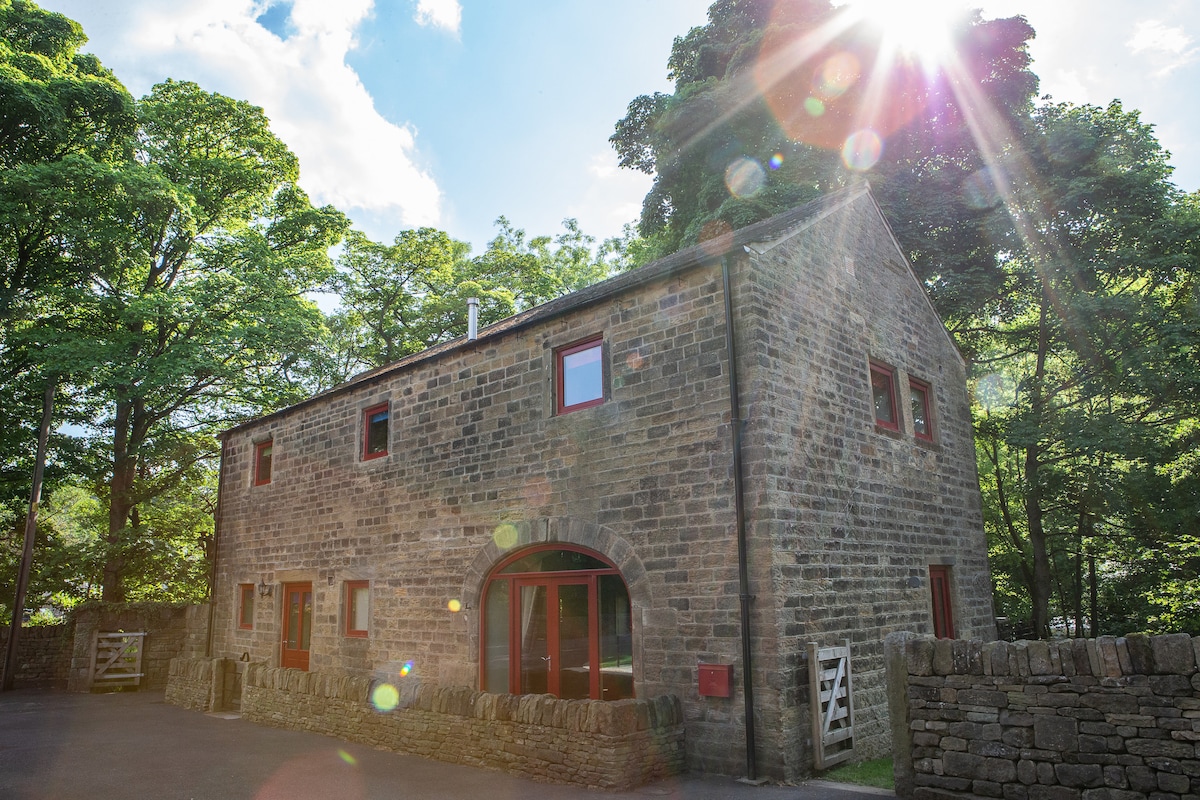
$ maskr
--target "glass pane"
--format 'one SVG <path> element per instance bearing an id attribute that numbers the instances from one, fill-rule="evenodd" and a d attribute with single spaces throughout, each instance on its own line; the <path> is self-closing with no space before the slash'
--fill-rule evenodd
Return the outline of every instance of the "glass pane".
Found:
<path id="1" fill-rule="evenodd" d="M 590 685 L 591 665 L 588 624 L 588 586 L 584 584 L 558 585 L 558 622 L 559 656 L 557 666 L 559 673 L 559 697 L 565 699 L 586 699 L 590 697 Z"/>
<path id="2" fill-rule="evenodd" d="M 241 590 L 241 600 L 240 625 L 244 627 L 249 627 L 253 624 L 254 610 L 254 586 L 243 586 Z"/>
<path id="3" fill-rule="evenodd" d="M 308 651 L 310 647 L 310 641 L 312 614 L 312 592 L 303 592 L 303 597 L 301 615 L 301 628 L 299 649 Z"/>
<path id="4" fill-rule="evenodd" d="M 587 349 L 562 356 L 563 386 L 562 406 L 568 407 L 593 400 L 600 399 L 603 395 L 603 380 L 601 354 L 603 349 L 599 343 Z"/>
<path id="5" fill-rule="evenodd" d="M 300 612 L 301 592 L 289 591 L 287 595 L 288 610 L 286 638 L 286 645 L 287 649 L 297 649 L 297 644 L 299 640 L 300 622 Z"/>
<path id="6" fill-rule="evenodd" d="M 358 631 L 367 631 L 369 616 L 369 587 L 354 587 L 351 591 L 351 629 Z"/>
<path id="7" fill-rule="evenodd" d="M 490 583 L 485 606 L 485 689 L 493 693 L 506 693 L 510 692 L 509 675 L 510 653 L 509 655 L 510 583 L 507 579 Z"/>
<path id="8" fill-rule="evenodd" d="M 895 424 L 896 417 L 895 413 L 891 378 L 888 374 L 872 369 L 871 376 L 876 420 L 890 424 Z"/>
<path id="9" fill-rule="evenodd" d="M 522 586 L 520 590 L 521 598 L 520 616 L 521 634 L 521 672 L 520 689 L 522 694 L 543 693 L 548 692 L 548 679 L 550 667 L 547 638 L 547 617 L 546 598 L 548 586 Z"/>
<path id="10" fill-rule="evenodd" d="M 499 572 L 503 574 L 587 570 L 611 570 L 611 567 L 598 559 L 583 553 L 564 550 L 547 550 L 533 553 L 512 563 Z"/>
<path id="11" fill-rule="evenodd" d="M 369 415 L 367 436 L 366 451 L 369 454 L 386 452 L 388 444 L 388 427 L 389 413 L 386 409 Z"/>
<path id="12" fill-rule="evenodd" d="M 929 436 L 928 405 L 927 393 L 924 388 L 916 385 L 911 385 L 911 399 L 915 434 L 923 436 Z"/>
<path id="13" fill-rule="evenodd" d="M 633 679 L 632 634 L 629 596 L 623 580 L 618 575 L 605 575 L 598 578 L 599 589 L 598 608 L 600 627 L 601 700 L 615 700 L 634 697 Z"/>

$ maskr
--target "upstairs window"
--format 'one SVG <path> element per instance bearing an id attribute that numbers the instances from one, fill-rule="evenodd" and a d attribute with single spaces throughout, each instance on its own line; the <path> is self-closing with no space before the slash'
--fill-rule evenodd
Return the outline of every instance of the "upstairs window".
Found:
<path id="1" fill-rule="evenodd" d="M 598 405 L 604 403 L 603 338 L 598 337 L 558 350 L 556 356 L 557 392 L 557 413 L 564 413 Z"/>
<path id="2" fill-rule="evenodd" d="M 928 441 L 933 441 L 932 418 L 930 412 L 930 385 L 911 377 L 909 381 L 913 423 L 913 433 L 916 438 Z"/>
<path id="3" fill-rule="evenodd" d="M 369 581 L 347 581 L 346 585 L 346 619 L 345 624 L 346 636 L 364 638 L 368 636 L 369 614 Z"/>
<path id="4" fill-rule="evenodd" d="M 876 425 L 891 430 L 899 431 L 895 385 L 895 373 L 893 369 L 876 362 L 871 362 L 870 367 L 872 395 Z"/>
<path id="5" fill-rule="evenodd" d="M 253 629 L 254 618 L 255 588 L 254 584 L 239 584 L 238 625 L 239 629 Z"/>
<path id="6" fill-rule="evenodd" d="M 263 485 L 271 482 L 273 440 L 257 443 L 255 447 L 254 472 L 254 485 Z"/>
<path id="7" fill-rule="evenodd" d="M 389 405 L 385 403 L 366 409 L 364 413 L 363 436 L 363 461 L 388 455 L 389 424 Z"/>

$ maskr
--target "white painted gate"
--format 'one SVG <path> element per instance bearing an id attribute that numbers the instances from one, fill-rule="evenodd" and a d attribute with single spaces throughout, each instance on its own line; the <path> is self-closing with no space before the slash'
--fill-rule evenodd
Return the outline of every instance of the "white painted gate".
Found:
<path id="1" fill-rule="evenodd" d="M 808 646 L 814 753 L 814 767 L 820 771 L 848 759 L 853 755 L 853 695 L 850 650 L 850 642 L 847 638 L 842 646 L 819 648 L 817 643 L 811 641 Z"/>

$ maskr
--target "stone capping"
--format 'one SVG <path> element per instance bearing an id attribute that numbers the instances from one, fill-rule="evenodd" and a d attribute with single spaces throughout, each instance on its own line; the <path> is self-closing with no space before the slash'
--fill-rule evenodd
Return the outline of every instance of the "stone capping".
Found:
<path id="1" fill-rule="evenodd" d="M 1200 796 L 1200 638 L 1182 634 L 1043 641 L 994 642 L 942 640 L 895 632 L 884 641 L 895 755 L 896 792 L 899 797 L 926 800 L 978 797 L 1068 800 L 1197 800 Z"/>
<path id="2" fill-rule="evenodd" d="M 241 716 L 255 723 L 318 732 L 387 749 L 451 762 L 503 770 L 536 780 L 607 789 L 629 789 L 685 771 L 683 711 L 676 695 L 615 701 L 563 700 L 550 695 L 493 694 L 456 686 L 442 686 L 401 678 L 397 683 L 398 705 L 391 711 L 378 711 L 371 702 L 373 692 L 384 682 L 367 677 L 328 672 L 310 672 L 248 663 L 241 696 Z M 201 698 L 210 698 L 221 659 L 176 659 L 172 664 L 166 701 L 189 708 L 206 711 Z"/>

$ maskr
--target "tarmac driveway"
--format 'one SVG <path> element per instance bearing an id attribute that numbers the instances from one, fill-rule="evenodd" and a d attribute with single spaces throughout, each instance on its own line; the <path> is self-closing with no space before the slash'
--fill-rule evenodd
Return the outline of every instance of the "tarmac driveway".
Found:
<path id="1" fill-rule="evenodd" d="M 797 786 L 749 786 L 727 778 L 681 777 L 620 794 L 533 782 L 501 773 L 382 751 L 316 734 L 269 728 L 230 718 L 185 710 L 165 703 L 161 693 L 73 694 L 33 690 L 0 692 L 0 798 L 7 800 L 124 800 L 128 799 L 253 800 L 446 800 L 463 798 L 555 800 L 677 798 L 691 800 L 877 800 L 895 795 L 816 782 Z"/>

